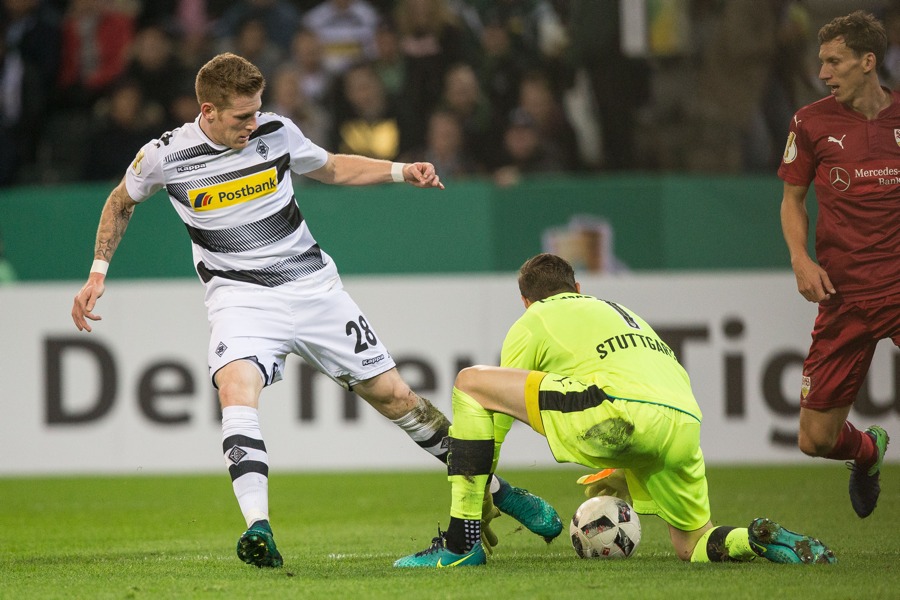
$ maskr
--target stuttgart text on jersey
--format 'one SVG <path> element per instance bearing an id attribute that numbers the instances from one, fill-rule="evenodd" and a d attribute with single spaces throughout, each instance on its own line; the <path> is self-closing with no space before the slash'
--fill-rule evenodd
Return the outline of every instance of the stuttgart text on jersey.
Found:
<path id="1" fill-rule="evenodd" d="M 660 340 L 652 337 L 636 333 L 627 333 L 625 334 L 613 336 L 605 340 L 595 347 L 600 359 L 604 359 L 609 355 L 618 351 L 625 351 L 631 349 L 647 349 L 659 352 L 673 359 L 676 359 L 674 351 L 670 347 Z"/>

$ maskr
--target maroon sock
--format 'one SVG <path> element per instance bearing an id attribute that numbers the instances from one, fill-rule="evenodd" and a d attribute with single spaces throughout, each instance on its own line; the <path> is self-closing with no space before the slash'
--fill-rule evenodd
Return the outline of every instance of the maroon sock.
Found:
<path id="1" fill-rule="evenodd" d="M 867 469 L 877 462 L 878 454 L 878 450 L 873 437 L 865 432 L 860 432 L 861 442 L 855 458 L 856 463 L 862 468 Z"/>
<path id="2" fill-rule="evenodd" d="M 875 445 L 870 436 L 864 432 L 857 430 L 848 420 L 841 431 L 833 449 L 825 458 L 840 460 L 855 460 L 860 467 L 870 467 L 876 461 Z"/>

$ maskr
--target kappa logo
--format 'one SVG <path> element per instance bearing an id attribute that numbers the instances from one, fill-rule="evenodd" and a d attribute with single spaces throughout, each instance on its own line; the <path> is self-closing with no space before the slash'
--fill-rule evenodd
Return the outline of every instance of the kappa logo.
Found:
<path id="1" fill-rule="evenodd" d="M 269 195 L 277 190 L 277 171 L 274 166 L 264 171 L 222 183 L 188 190 L 188 195 L 192 208 L 196 211 L 214 210 L 232 206 L 257 199 Z"/>
<path id="2" fill-rule="evenodd" d="M 181 166 L 176 167 L 176 171 L 180 173 L 185 172 L 189 172 L 201 169 L 206 168 L 206 163 L 201 163 L 197 164 Z"/>
<path id="3" fill-rule="evenodd" d="M 843 142 L 843 141 L 846 136 L 846 134 L 845 134 L 839 139 L 836 138 L 832 136 L 827 137 L 827 141 L 830 142 L 836 143 L 842 148 L 840 149 L 844 149 Z"/>
<path id="4" fill-rule="evenodd" d="M 263 159 L 267 159 L 269 149 L 263 140 L 259 140 L 258 145 L 257 143 L 256 151 Z"/>
<path id="5" fill-rule="evenodd" d="M 385 356 L 386 355 L 382 354 L 375 357 L 366 359 L 361 362 L 362 366 L 367 366 L 372 365 L 384 360 Z"/>
<path id="6" fill-rule="evenodd" d="M 850 176 L 847 170 L 840 167 L 833 167 L 830 171 L 830 180 L 832 187 L 841 192 L 848 190 L 851 184 Z"/>

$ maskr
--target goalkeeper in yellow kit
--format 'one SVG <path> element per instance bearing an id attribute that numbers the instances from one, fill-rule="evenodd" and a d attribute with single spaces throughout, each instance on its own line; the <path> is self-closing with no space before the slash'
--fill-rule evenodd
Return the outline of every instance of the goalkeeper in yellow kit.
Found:
<path id="1" fill-rule="evenodd" d="M 743 561 L 762 556 L 776 563 L 835 563 L 833 552 L 816 539 L 787 530 L 769 519 L 756 519 L 747 528 L 712 526 L 703 456 L 699 445 L 702 414 L 691 390 L 689 378 L 672 351 L 640 316 L 616 303 L 581 294 L 570 264 L 553 254 L 540 254 L 528 260 L 520 269 L 518 282 L 526 313 L 512 325 L 503 344 L 500 367 L 474 366 L 459 372 L 452 395 L 453 423 L 449 431 L 448 479 L 453 487 L 448 531 L 440 533 L 429 548 L 395 561 L 396 567 L 441 567 L 482 565 L 487 561 L 482 536 L 482 508 L 486 485 L 497 464 L 501 445 L 515 417 L 546 437 L 555 460 L 624 473 L 633 506 L 639 514 L 660 516 L 668 525 L 672 542 L 679 559 L 697 562 Z"/>

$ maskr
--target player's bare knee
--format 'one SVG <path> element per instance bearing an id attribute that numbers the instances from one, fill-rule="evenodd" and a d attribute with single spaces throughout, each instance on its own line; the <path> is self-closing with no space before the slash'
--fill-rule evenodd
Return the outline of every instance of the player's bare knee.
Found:
<path id="1" fill-rule="evenodd" d="M 484 371 L 483 367 L 479 365 L 463 368 L 457 375 L 454 386 L 461 391 L 470 394 L 475 391 Z"/>
<path id="2" fill-rule="evenodd" d="M 805 454 L 812 457 L 819 457 L 828 455 L 834 447 L 835 440 L 821 436 L 813 436 L 801 430 L 798 436 L 798 448 Z"/>
<path id="3" fill-rule="evenodd" d="M 225 383 L 219 387 L 218 394 L 221 408 L 229 406 L 254 406 L 256 397 L 251 386 L 244 385 L 240 382 L 235 381 Z"/>

